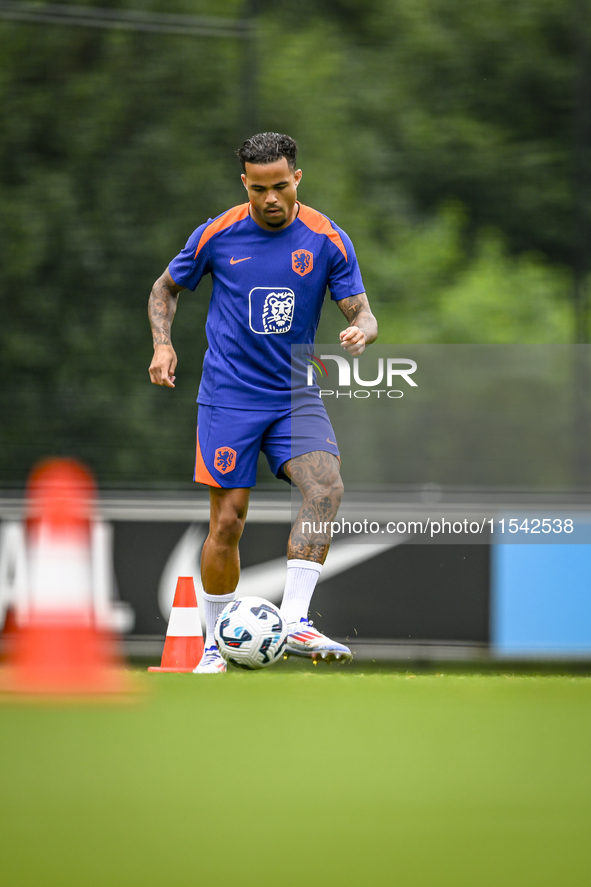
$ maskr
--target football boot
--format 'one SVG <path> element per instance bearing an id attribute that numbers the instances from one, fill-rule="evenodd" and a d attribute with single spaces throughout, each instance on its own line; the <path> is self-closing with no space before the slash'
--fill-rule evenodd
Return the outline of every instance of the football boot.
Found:
<path id="1" fill-rule="evenodd" d="M 228 669 L 225 661 L 222 657 L 216 644 L 212 646 L 205 648 L 203 656 L 198 666 L 193 671 L 194 674 L 212 674 L 225 673 Z"/>
<path id="2" fill-rule="evenodd" d="M 316 629 L 311 621 L 302 618 L 299 623 L 289 623 L 288 628 L 288 636 L 284 654 L 285 658 L 291 655 L 312 659 L 315 665 L 317 661 L 325 661 L 329 663 L 333 661 L 347 661 L 352 659 L 352 652 L 348 647 L 332 640 Z"/>

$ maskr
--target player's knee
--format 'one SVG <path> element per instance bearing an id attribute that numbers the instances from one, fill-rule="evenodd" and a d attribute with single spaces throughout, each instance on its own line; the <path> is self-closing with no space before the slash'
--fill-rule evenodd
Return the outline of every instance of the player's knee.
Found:
<path id="1" fill-rule="evenodd" d="M 320 495 L 331 502 L 337 507 L 340 506 L 344 492 L 344 485 L 338 468 L 325 479 L 320 490 Z"/>
<path id="2" fill-rule="evenodd" d="M 327 486 L 333 494 L 342 498 L 344 491 L 344 486 L 340 472 L 340 463 L 336 460 L 334 460 L 332 469 L 326 478 L 326 482 Z"/>
<path id="3" fill-rule="evenodd" d="M 228 509 L 217 515 L 210 525 L 210 534 L 218 544 L 225 546 L 230 546 L 237 545 L 241 537 L 244 528 L 245 518 L 234 510 Z"/>

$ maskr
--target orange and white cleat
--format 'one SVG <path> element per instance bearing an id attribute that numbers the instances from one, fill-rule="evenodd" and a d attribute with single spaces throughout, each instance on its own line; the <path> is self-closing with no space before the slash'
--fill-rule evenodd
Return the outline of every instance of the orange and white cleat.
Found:
<path id="1" fill-rule="evenodd" d="M 352 652 L 348 647 L 332 640 L 317 630 L 310 621 L 303 619 L 298 623 L 289 623 L 288 628 L 288 637 L 284 653 L 288 656 L 292 655 L 312 659 L 314 663 L 321 661 L 329 663 L 333 661 L 348 661 L 352 659 Z"/>

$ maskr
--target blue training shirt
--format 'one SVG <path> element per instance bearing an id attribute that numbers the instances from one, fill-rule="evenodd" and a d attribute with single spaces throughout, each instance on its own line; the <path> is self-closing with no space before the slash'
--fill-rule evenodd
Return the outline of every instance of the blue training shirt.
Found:
<path id="1" fill-rule="evenodd" d="M 203 405 L 277 410 L 290 407 L 292 394 L 291 345 L 310 345 L 311 354 L 327 286 L 334 301 L 365 292 L 352 242 L 346 233 L 320 212 L 300 204 L 297 218 L 287 228 L 271 231 L 262 228 L 250 217 L 247 203 L 231 209 L 196 229 L 184 248 L 170 264 L 169 271 L 177 285 L 194 291 L 204 274 L 211 273 L 213 288 L 206 325 L 208 344 L 197 401 Z M 314 386 L 301 391 L 305 398 L 318 399 L 318 388 Z"/>

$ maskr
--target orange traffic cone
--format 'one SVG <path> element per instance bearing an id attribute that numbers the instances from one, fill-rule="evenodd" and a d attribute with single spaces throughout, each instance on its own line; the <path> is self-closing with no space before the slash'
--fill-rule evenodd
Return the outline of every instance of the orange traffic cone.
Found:
<path id="1" fill-rule="evenodd" d="M 28 556 L 28 600 L 22 621 L 8 650 L 8 667 L 1 684 L 3 690 L 39 694 L 79 694 L 113 692 L 124 689 L 121 676 L 115 669 L 115 655 L 111 639 L 96 627 L 93 614 L 90 529 L 95 488 L 92 477 L 85 467 L 69 459 L 50 459 L 34 470 L 28 484 L 27 542 Z"/>
<path id="2" fill-rule="evenodd" d="M 148 672 L 174 672 L 181 673 L 192 672 L 201 660 L 204 650 L 204 642 L 197 604 L 194 582 L 192 577 L 179 577 L 177 584 L 160 667 L 149 667 Z"/>

